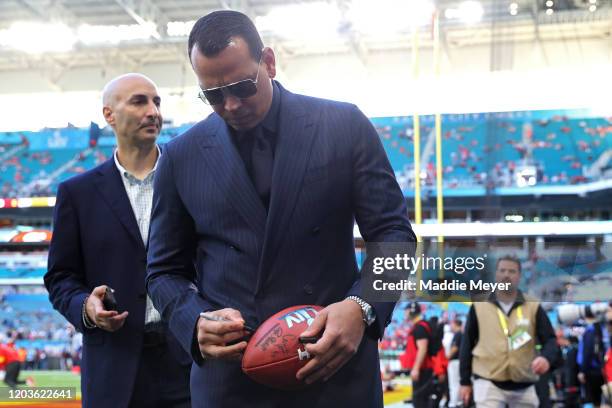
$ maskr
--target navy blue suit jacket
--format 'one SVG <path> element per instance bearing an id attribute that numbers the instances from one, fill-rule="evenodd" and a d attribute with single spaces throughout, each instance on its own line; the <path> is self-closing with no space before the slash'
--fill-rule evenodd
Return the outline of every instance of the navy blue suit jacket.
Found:
<path id="1" fill-rule="evenodd" d="M 49 252 L 48 269 L 44 279 L 53 306 L 79 331 L 83 332 L 83 349 L 81 387 L 83 407 L 127 407 L 131 397 L 142 348 L 146 297 L 145 284 L 146 252 L 133 211 L 119 172 L 112 158 L 99 166 L 81 175 L 72 178 L 59 185 L 54 214 L 54 230 Z M 95 287 L 104 284 L 114 288 L 119 311 L 127 310 L 129 314 L 123 327 L 114 333 L 98 329 L 85 329 L 82 320 L 82 308 L 84 299 Z M 169 335 L 168 341 L 177 359 L 185 364 L 190 362 L 189 356 L 183 351 L 173 336 Z"/>
<path id="2" fill-rule="evenodd" d="M 355 218 L 366 241 L 413 242 L 415 238 L 408 220 L 406 204 L 376 131 L 365 116 L 353 105 L 293 94 L 279 86 L 281 98 L 269 213 L 265 209 L 229 136 L 227 125 L 217 114 L 213 114 L 167 144 L 156 174 L 148 259 L 147 288 L 154 302 L 185 349 L 191 351 L 194 361 L 191 380 L 192 403 L 194 407 L 333 407 L 346 406 L 369 407 L 383 406 L 377 344 L 394 306 L 393 302 L 374 304 L 378 321 L 364 337 L 358 352 L 349 363 L 327 382 L 298 392 L 284 393 L 255 384 L 241 372 L 240 364 L 213 360 L 202 361 L 194 335 L 199 312 L 223 308 L 234 308 L 240 311 L 248 324 L 255 327 L 271 315 L 286 307 L 299 304 L 316 304 L 325 306 L 361 292 L 359 274 L 355 259 L 353 229 Z"/>

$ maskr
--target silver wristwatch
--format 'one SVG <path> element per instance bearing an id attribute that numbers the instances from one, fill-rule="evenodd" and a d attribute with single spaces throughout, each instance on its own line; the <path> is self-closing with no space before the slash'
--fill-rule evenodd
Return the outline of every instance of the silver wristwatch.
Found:
<path id="1" fill-rule="evenodd" d="M 374 323 L 376 319 L 376 315 L 372 306 L 361 298 L 353 295 L 346 298 L 352 300 L 359 305 L 362 311 L 362 318 L 366 325 L 367 328 Z"/>

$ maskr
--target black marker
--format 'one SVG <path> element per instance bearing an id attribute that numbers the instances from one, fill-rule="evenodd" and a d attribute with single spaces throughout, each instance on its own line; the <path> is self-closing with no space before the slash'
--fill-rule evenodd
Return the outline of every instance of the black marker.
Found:
<path id="1" fill-rule="evenodd" d="M 233 321 L 227 318 L 209 314 L 204 312 L 200 312 L 200 317 L 204 318 L 205 320 L 221 322 L 230 322 Z M 256 331 L 245 323 L 243 327 L 244 327 L 244 330 L 253 333 Z"/>

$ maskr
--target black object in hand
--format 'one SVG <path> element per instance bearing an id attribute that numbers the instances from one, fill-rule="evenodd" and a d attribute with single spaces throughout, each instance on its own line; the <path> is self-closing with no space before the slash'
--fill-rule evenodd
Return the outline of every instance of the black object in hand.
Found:
<path id="1" fill-rule="evenodd" d="M 102 300 L 105 310 L 110 311 L 117 311 L 117 307 L 118 308 L 116 299 L 114 295 L 114 291 L 111 287 L 106 287 L 106 288 L 103 299 Z"/>
<path id="2" fill-rule="evenodd" d="M 313 336 L 307 337 L 309 336 L 304 336 L 299 338 L 299 342 L 303 344 L 313 344 L 317 342 L 320 338 L 322 336 Z"/>

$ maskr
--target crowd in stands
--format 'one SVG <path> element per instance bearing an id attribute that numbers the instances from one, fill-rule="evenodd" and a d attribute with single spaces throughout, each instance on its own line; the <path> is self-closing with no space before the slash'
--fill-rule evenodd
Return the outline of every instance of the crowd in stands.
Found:
<path id="1" fill-rule="evenodd" d="M 86 171 L 107 160 L 113 148 L 96 148 L 86 155 L 86 150 L 72 149 L 62 149 L 42 151 L 29 151 L 24 145 L 24 149 L 0 162 L 0 171 L 2 175 L 0 180 L 0 197 L 23 197 L 54 196 L 58 183 L 67 178 Z M 53 175 L 59 169 L 66 164 L 70 164 L 59 174 Z"/>
<path id="2" fill-rule="evenodd" d="M 494 188 L 515 186 L 518 172 L 527 165 L 537 170 L 537 185 L 560 185 L 575 184 L 591 181 L 597 177 L 586 177 L 587 171 L 603 153 L 612 149 L 612 118 L 573 118 L 553 114 L 547 119 L 515 119 L 478 114 L 474 115 L 446 115 L 442 122 L 444 186 L 448 188 L 479 187 Z M 113 150 L 112 146 L 99 147 L 95 142 L 82 149 L 61 147 L 67 143 L 60 143 L 78 132 L 87 133 L 88 129 L 78 129 L 71 127 L 65 136 L 59 135 L 58 131 L 44 130 L 49 138 L 60 140 L 47 150 L 32 149 L 26 136 L 15 139 L 19 144 L 0 144 L 0 197 L 49 196 L 54 194 L 60 181 L 94 167 L 109 158 Z M 414 187 L 413 166 L 414 159 L 412 118 L 408 117 L 372 118 L 403 190 Z M 421 179 L 425 186 L 435 186 L 436 178 L 433 117 L 423 116 L 420 127 L 422 168 Z M 189 125 L 176 128 L 163 128 L 161 140 L 168 140 L 184 131 Z M 71 164 L 59 174 L 53 173 L 67 163 Z M 17 151 L 10 155 L 11 148 Z"/>
<path id="3" fill-rule="evenodd" d="M 468 115 L 463 119 L 442 121 L 444 185 L 450 188 L 477 186 L 492 188 L 515 186 L 518 173 L 525 165 L 536 169 L 538 185 L 554 185 L 575 184 L 591 181 L 584 173 L 606 151 L 612 149 L 612 118 L 586 119 L 572 119 L 565 116 L 555 115 L 546 120 L 510 119 L 479 116 L 475 118 Z M 414 134 L 410 118 L 376 118 L 372 120 L 380 135 L 398 179 L 405 179 L 404 188 L 411 188 L 413 184 L 413 146 Z M 421 123 L 420 134 L 422 150 L 421 155 L 422 165 L 421 178 L 425 186 L 434 186 L 436 175 L 434 150 L 427 147 L 428 143 L 433 146 L 435 134 L 431 118 L 425 117 Z"/>

